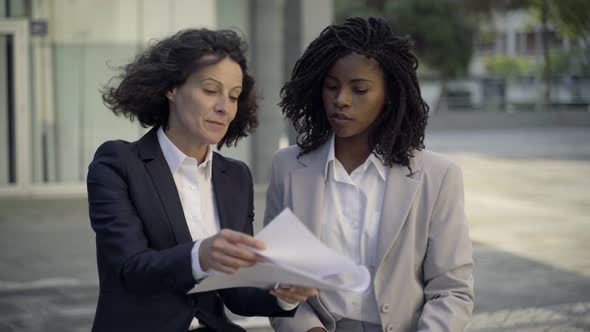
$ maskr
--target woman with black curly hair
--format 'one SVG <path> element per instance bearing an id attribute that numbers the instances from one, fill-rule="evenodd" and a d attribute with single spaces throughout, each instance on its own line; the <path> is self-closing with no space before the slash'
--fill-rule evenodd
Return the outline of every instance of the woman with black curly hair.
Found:
<path id="1" fill-rule="evenodd" d="M 266 291 L 252 288 L 237 288 L 187 295 L 190 289 L 213 271 L 233 273 L 241 268 L 256 264 L 257 255 L 243 246 L 264 249 L 264 244 L 252 237 L 254 212 L 252 178 L 248 167 L 242 162 L 224 157 L 212 151 L 211 145 L 232 145 L 253 131 L 257 124 L 254 81 L 248 73 L 245 56 L 245 44 L 235 32 L 227 30 L 215 31 L 202 29 L 182 31 L 155 44 L 125 67 L 117 85 L 104 88 L 103 101 L 115 114 L 138 120 L 143 127 L 154 127 L 137 142 L 109 141 L 99 147 L 89 168 L 87 180 L 90 221 L 96 234 L 97 260 L 100 283 L 100 290 L 93 331 L 245 331 L 226 317 L 223 304 L 241 316 L 292 316 L 297 302 L 315 294 L 315 290 L 295 287 L 287 290 Z"/>
<path id="2" fill-rule="evenodd" d="M 385 21 L 377 18 L 349 18 L 344 23 L 329 26 L 311 43 L 294 67 L 290 81 L 283 86 L 281 106 L 297 132 L 297 145 L 278 151 L 273 158 L 271 182 L 268 190 L 265 224 L 288 206 L 326 244 L 368 268 L 372 278 L 371 287 L 364 293 L 322 291 L 301 304 L 294 318 L 271 318 L 272 325 L 278 331 L 462 331 L 471 317 L 474 297 L 472 248 L 464 215 L 462 175 L 458 166 L 441 156 L 423 149 L 428 107 L 422 97 L 416 74 L 418 63 L 411 51 L 412 43 L 409 38 L 395 35 Z"/>

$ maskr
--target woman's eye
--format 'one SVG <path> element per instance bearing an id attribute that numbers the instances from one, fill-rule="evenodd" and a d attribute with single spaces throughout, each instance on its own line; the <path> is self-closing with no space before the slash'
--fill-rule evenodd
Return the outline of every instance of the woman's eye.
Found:
<path id="1" fill-rule="evenodd" d="M 239 97 L 232 96 L 231 95 L 229 99 L 233 102 L 237 102 L 239 98 Z"/>
<path id="2" fill-rule="evenodd" d="M 215 94 L 218 92 L 215 90 L 207 89 L 203 89 L 205 93 L 210 94 Z"/>
<path id="3" fill-rule="evenodd" d="M 358 94 L 364 94 L 368 92 L 368 89 L 354 89 L 353 91 Z"/>

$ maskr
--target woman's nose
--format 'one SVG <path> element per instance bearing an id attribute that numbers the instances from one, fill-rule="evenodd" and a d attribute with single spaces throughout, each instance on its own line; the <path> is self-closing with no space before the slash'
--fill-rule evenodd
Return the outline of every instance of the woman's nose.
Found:
<path id="1" fill-rule="evenodd" d="M 350 98 L 349 94 L 344 90 L 346 89 L 340 89 L 336 95 L 335 104 L 338 108 L 341 108 L 346 107 L 350 105 Z"/>
<path id="2" fill-rule="evenodd" d="M 221 96 L 217 102 L 215 106 L 215 111 L 218 112 L 224 112 L 224 114 L 227 110 L 228 101 L 228 97 L 224 96 Z"/>

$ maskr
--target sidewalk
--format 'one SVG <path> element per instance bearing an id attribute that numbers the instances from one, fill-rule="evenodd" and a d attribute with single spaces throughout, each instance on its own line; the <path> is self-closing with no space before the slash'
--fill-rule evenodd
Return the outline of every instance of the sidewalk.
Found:
<path id="1" fill-rule="evenodd" d="M 590 331 L 590 240 L 590 150 L 590 130 L 550 128 L 524 131 L 494 131 L 431 133 L 427 144 L 433 150 L 443 152 L 462 166 L 465 179 L 467 212 L 475 248 L 476 307 L 469 331 L 493 332 L 500 331 Z M 85 199 L 47 200 L 0 199 L 0 331 L 89 331 L 94 313 L 97 294 L 94 239 L 87 218 L 87 206 Z M 264 212 L 264 192 L 258 190 L 255 203 L 258 219 Z M 265 318 L 248 321 L 249 326 L 265 322 Z M 248 328 L 249 331 L 271 331 L 267 328 Z"/>

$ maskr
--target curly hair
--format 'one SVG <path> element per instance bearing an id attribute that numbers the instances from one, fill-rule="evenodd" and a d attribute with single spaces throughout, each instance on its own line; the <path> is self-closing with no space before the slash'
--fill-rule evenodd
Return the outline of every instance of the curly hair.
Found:
<path id="1" fill-rule="evenodd" d="M 292 123 L 297 133 L 297 144 L 302 150 L 300 155 L 310 152 L 326 142 L 331 135 L 332 130 L 325 112 L 321 97 L 323 80 L 333 64 L 339 59 L 353 52 L 367 56 L 377 61 L 384 75 L 386 83 L 386 95 L 389 101 L 384 110 L 377 119 L 369 136 L 369 149 L 387 166 L 399 164 L 410 168 L 410 160 L 413 156 L 413 151 L 424 149 L 424 135 L 429 111 L 429 107 L 422 98 L 416 72 L 418 60 L 411 50 L 414 44 L 408 36 L 396 36 L 384 20 L 372 17 L 367 19 L 357 17 L 347 19 L 343 23 L 329 26 L 310 44 L 294 67 L 291 78 L 281 89 L 281 100 L 279 104 L 284 114 Z"/>
<path id="2" fill-rule="evenodd" d="M 169 107 L 166 93 L 176 87 L 185 83 L 189 76 L 203 66 L 217 63 L 227 57 L 239 64 L 243 72 L 242 91 L 239 97 L 236 116 L 229 126 L 227 133 L 217 145 L 217 147 L 236 145 L 239 139 L 253 133 L 258 125 L 257 114 L 257 103 L 253 77 L 248 74 L 245 54 L 247 46 L 245 42 L 236 32 L 231 30 L 187 29 L 178 32 L 172 36 L 158 42 L 136 57 L 133 62 L 124 66 L 121 74 L 117 77 L 120 81 L 117 87 L 109 86 L 110 82 L 101 90 L 103 102 L 117 116 L 122 115 L 133 121 L 136 117 L 143 127 L 160 126 L 166 128 L 169 114 Z M 200 60 L 207 55 L 213 55 L 215 60 L 205 63 Z"/>

